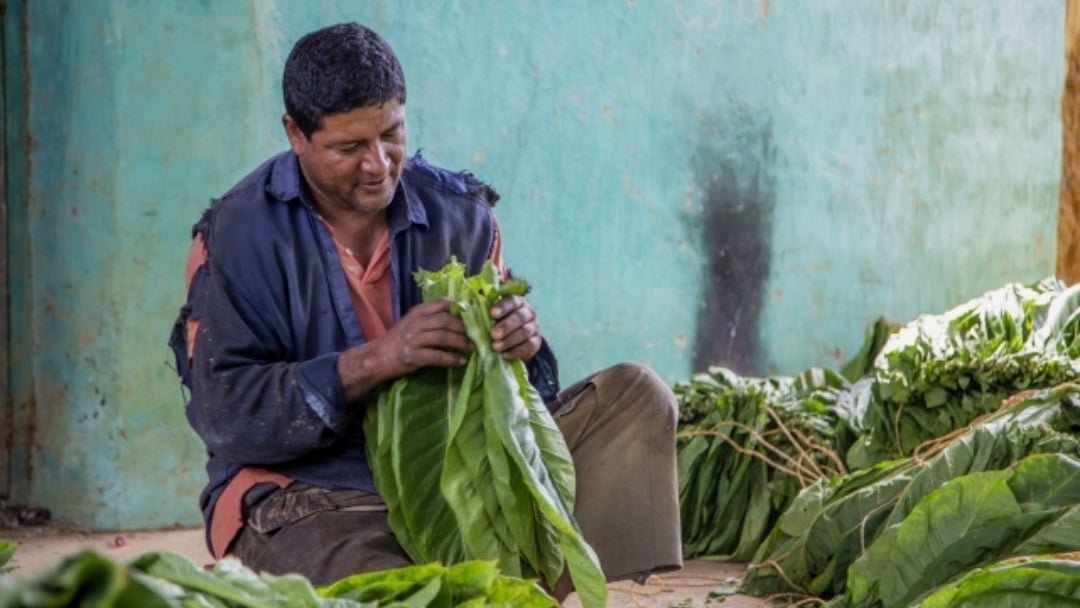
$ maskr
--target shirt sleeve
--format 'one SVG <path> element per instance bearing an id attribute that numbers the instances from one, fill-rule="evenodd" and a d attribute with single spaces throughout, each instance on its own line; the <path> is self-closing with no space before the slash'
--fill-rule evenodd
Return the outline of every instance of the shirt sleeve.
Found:
<path id="1" fill-rule="evenodd" d="M 296 460 L 335 443 L 348 432 L 352 421 L 351 409 L 346 406 L 336 366 L 337 351 L 302 360 L 297 356 L 289 340 L 289 320 L 282 313 L 280 287 L 267 277 L 279 276 L 282 270 L 269 267 L 281 258 L 252 252 L 256 245 L 228 240 L 228 251 L 217 252 L 212 244 L 222 236 L 207 238 L 203 264 L 197 266 L 190 279 L 189 303 L 195 331 L 187 338 L 191 348 L 191 398 L 186 409 L 187 419 L 215 456 L 250 465 L 270 465 Z"/>

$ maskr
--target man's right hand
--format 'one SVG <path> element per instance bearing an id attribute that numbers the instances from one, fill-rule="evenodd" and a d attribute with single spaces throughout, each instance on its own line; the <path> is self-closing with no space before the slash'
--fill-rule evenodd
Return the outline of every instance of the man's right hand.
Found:
<path id="1" fill-rule="evenodd" d="M 362 345 L 344 351 L 338 356 L 337 367 L 347 402 L 352 402 L 365 394 L 381 382 L 403 376 L 420 368 L 429 366 L 458 367 L 465 365 L 469 359 L 461 353 L 470 351 L 473 346 L 467 335 L 463 321 L 449 312 L 451 302 L 445 298 L 416 305 L 383 335 Z"/>

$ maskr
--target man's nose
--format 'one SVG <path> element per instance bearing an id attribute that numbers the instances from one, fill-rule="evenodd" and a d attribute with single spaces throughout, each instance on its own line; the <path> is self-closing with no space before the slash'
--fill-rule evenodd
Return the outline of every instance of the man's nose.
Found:
<path id="1" fill-rule="evenodd" d="M 385 172 L 389 164 L 389 159 L 384 147 L 381 143 L 377 142 L 366 147 L 361 157 L 361 171 L 368 173 L 381 174 Z"/>

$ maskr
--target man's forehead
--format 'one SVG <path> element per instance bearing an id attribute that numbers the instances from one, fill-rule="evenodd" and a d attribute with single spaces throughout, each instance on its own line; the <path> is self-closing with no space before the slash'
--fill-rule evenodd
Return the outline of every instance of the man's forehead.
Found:
<path id="1" fill-rule="evenodd" d="M 323 117 L 320 127 L 315 133 L 320 133 L 326 138 L 336 138 L 344 136 L 358 135 L 369 132 L 377 134 L 386 130 L 391 129 L 404 122 L 406 115 L 405 106 L 396 100 L 391 100 L 375 106 L 367 106 L 340 113 L 330 114 Z"/>

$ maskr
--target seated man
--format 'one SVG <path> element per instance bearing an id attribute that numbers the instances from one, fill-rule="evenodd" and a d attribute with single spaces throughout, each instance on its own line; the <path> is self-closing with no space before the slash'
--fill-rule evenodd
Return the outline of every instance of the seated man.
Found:
<path id="1" fill-rule="evenodd" d="M 470 341 L 445 300 L 422 303 L 411 273 L 420 268 L 439 269 L 454 255 L 474 274 L 489 259 L 505 275 L 499 229 L 491 209 L 499 196 L 469 174 L 445 171 L 406 153 L 405 79 L 395 54 L 377 33 L 354 23 L 331 26 L 305 35 L 293 47 L 283 72 L 284 126 L 291 148 L 270 158 L 212 204 L 195 225 L 187 265 L 188 296 L 170 337 L 183 383 L 191 389 L 186 417 L 207 446 L 209 482 L 200 499 L 213 556 L 232 555 L 259 572 L 302 574 L 316 584 L 325 584 L 355 573 L 407 565 L 409 560 L 394 538 L 365 457 L 362 421 L 373 388 L 426 366 L 464 366 Z M 668 387 L 645 366 L 625 363 L 596 373 L 560 392 L 555 355 L 540 333 L 534 309 L 517 296 L 500 299 L 491 310 L 493 349 L 526 362 L 529 378 L 553 414 L 573 457 L 577 479 L 575 516 L 609 580 L 636 578 L 682 566 L 675 466 L 676 399 Z"/>

